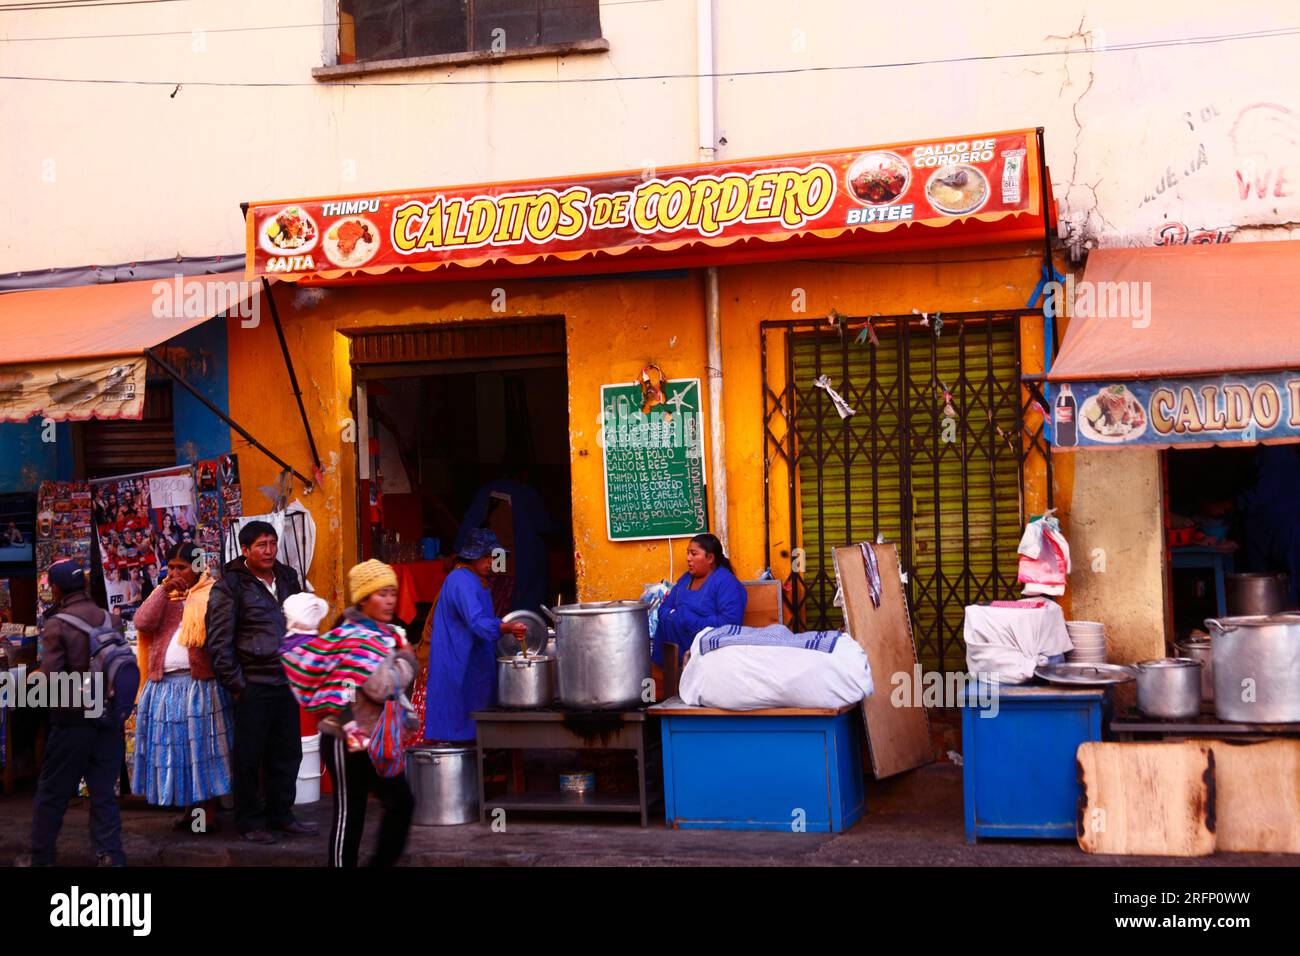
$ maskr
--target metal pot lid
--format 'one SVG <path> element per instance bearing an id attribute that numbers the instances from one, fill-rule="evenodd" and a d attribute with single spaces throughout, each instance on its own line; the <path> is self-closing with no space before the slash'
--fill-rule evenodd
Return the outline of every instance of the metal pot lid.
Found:
<path id="1" fill-rule="evenodd" d="M 497 658 L 497 662 L 511 665 L 519 667 L 531 666 L 535 664 L 545 664 L 550 663 L 555 659 L 551 656 L 545 655 L 538 655 L 530 653 L 525 657 L 516 653 L 514 656 L 501 656 Z"/>
<path id="2" fill-rule="evenodd" d="M 405 748 L 408 758 L 413 755 L 446 756 L 464 756 L 476 754 L 478 747 L 474 744 L 466 746 L 440 745 L 431 745 Z"/>
<path id="3" fill-rule="evenodd" d="M 539 613 L 526 609 L 519 609 L 506 614 L 502 619 L 505 623 L 523 622 L 529 628 L 524 641 L 529 655 L 540 654 L 544 649 L 549 636 L 548 626 Z M 496 647 L 498 658 L 518 656 L 520 648 L 519 640 L 512 635 L 504 634 L 498 640 Z"/>
<path id="4" fill-rule="evenodd" d="M 1140 669 L 1176 669 L 1202 666 L 1201 662 L 1192 658 L 1182 657 L 1154 659 L 1141 662 L 1134 666 Z"/>
<path id="5" fill-rule="evenodd" d="M 1133 682 L 1136 678 L 1136 672 L 1128 665 L 1097 663 L 1067 663 L 1042 665 L 1035 670 L 1035 676 L 1054 684 L 1077 686 L 1107 686 Z"/>
<path id="6" fill-rule="evenodd" d="M 586 602 L 568 605 L 562 605 L 552 609 L 552 613 L 558 616 L 571 615 L 594 615 L 615 612 L 623 612 L 641 610 L 647 610 L 651 607 L 651 603 L 638 600 L 620 600 L 601 602 Z"/>

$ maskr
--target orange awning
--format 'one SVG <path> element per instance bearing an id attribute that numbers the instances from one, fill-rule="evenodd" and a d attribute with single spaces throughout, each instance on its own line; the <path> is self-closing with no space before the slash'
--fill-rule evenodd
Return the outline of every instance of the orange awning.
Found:
<path id="1" fill-rule="evenodd" d="M 255 287 L 232 276 L 195 276 L 6 293 L 0 296 L 0 366 L 65 359 L 85 359 L 139 354 L 225 311 L 238 309 Z"/>
<path id="2" fill-rule="evenodd" d="M 1101 249 L 1091 253 L 1081 282 L 1067 283 L 1064 298 L 1070 311 L 1068 328 L 1058 356 L 1046 378 L 1050 382 L 1105 381 L 1182 377 L 1229 373 L 1300 369 L 1300 240 L 1210 245 Z"/>
<path id="3" fill-rule="evenodd" d="M 167 279 L 15 292 L 0 295 L 0 421 L 19 422 L 38 416 L 57 421 L 79 421 L 95 418 L 140 418 L 143 410 L 146 364 L 144 352 L 222 313 L 256 317 L 256 287 L 233 277 L 211 276 L 177 277 Z"/>

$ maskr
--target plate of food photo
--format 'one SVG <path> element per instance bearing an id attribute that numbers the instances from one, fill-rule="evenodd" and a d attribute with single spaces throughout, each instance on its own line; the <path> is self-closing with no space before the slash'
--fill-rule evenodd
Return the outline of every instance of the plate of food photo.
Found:
<path id="1" fill-rule="evenodd" d="M 989 192 L 987 179 L 979 169 L 966 164 L 956 164 L 937 169 L 927 182 L 926 193 L 931 204 L 937 211 L 951 215 L 961 215 L 973 212 L 980 208 L 987 199 Z"/>
<path id="2" fill-rule="evenodd" d="M 362 265 L 371 259 L 379 249 L 379 232 L 373 223 L 363 217 L 348 217 L 329 224 L 322 242 L 322 249 L 326 257 L 333 263 L 341 267 L 352 268 Z"/>
<path id="3" fill-rule="evenodd" d="M 261 245 L 264 250 L 273 255 L 288 254 L 302 254 L 314 248 L 318 238 L 317 224 L 304 210 L 296 206 L 289 206 L 264 223 L 261 232 Z"/>
<path id="4" fill-rule="evenodd" d="M 859 202 L 869 205 L 880 205 L 893 202 L 906 191 L 910 182 L 910 170 L 906 162 L 897 154 L 886 151 L 873 151 L 859 157 L 847 168 L 846 179 L 851 193 Z"/>
<path id="5" fill-rule="evenodd" d="M 1084 435 L 1094 441 L 1108 443 L 1120 443 L 1133 440 L 1143 434 L 1147 426 L 1147 416 L 1139 400 L 1127 387 L 1121 384 L 1115 384 L 1102 389 L 1084 401 L 1079 411 L 1079 427 Z"/>

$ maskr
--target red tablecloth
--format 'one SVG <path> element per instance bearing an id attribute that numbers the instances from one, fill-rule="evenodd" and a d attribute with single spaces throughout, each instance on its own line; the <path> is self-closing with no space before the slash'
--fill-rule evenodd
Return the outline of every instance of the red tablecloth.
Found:
<path id="1" fill-rule="evenodd" d="M 393 565 L 398 581 L 398 604 L 396 610 L 396 616 L 409 625 L 414 619 L 417 613 L 416 603 L 432 603 L 436 598 L 449 571 L 447 564 L 444 560 L 436 560 L 397 564 Z"/>

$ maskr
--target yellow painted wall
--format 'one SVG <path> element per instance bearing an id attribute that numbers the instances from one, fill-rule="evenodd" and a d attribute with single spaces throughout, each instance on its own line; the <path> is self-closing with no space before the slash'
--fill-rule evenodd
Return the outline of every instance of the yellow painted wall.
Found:
<path id="1" fill-rule="evenodd" d="M 418 283 L 329 289 L 316 305 L 288 286 L 277 290 L 276 299 L 326 473 L 322 487 L 303 500 L 318 522 L 318 545 L 311 576 L 316 588 L 337 608 L 341 603 L 343 573 L 355 558 L 356 525 L 355 446 L 342 440 L 352 386 L 345 330 L 540 315 L 564 315 L 568 340 L 569 414 L 578 587 L 583 600 L 636 596 L 645 583 L 670 575 L 670 554 L 667 542 L 611 542 L 606 539 L 601 448 L 598 442 L 599 386 L 633 380 L 643 365 L 654 361 L 672 378 L 700 377 L 707 390 L 703 276 L 695 271 L 681 277 L 544 282 Z M 797 262 L 722 269 L 720 278 L 731 556 L 741 577 L 751 577 L 770 563 L 763 549 L 763 486 L 759 322 L 825 315 L 832 307 L 847 315 L 907 312 L 914 307 L 931 312 L 1022 308 L 1038 277 L 1039 249 L 1029 244 L 883 256 L 860 263 Z M 270 321 L 248 330 L 232 324 L 229 331 L 231 412 L 251 433 L 304 472 L 309 466 L 309 452 Z M 249 510 L 261 504 L 255 489 L 274 480 L 278 467 L 235 437 Z M 773 494 L 771 568 L 780 578 L 788 574 L 789 522 L 785 494 Z M 684 571 L 684 542 L 677 542 L 671 556 L 674 575 Z M 506 289 L 506 314 L 492 313 L 493 288 Z M 773 488 L 783 488 L 787 478 L 778 465 L 772 472 Z M 769 358 L 781 365 L 776 335 L 769 340 Z M 804 312 L 793 310 L 802 296 Z"/>

